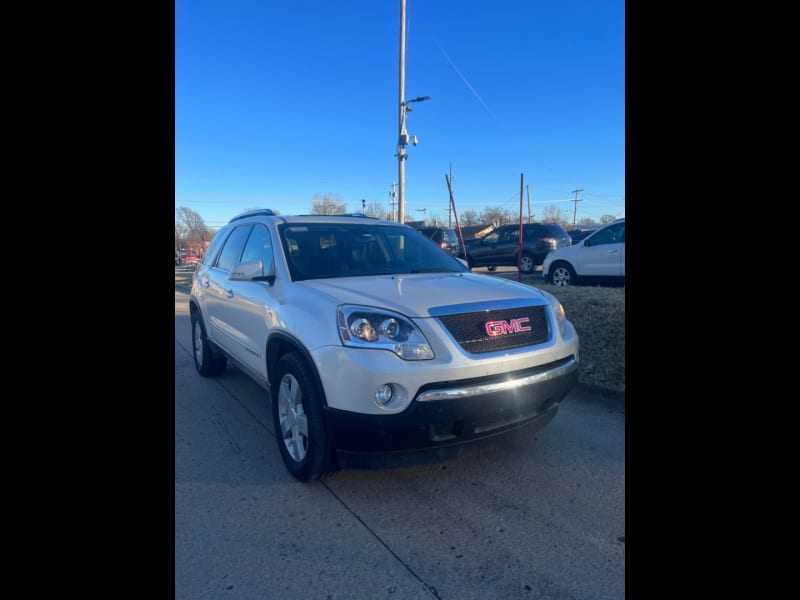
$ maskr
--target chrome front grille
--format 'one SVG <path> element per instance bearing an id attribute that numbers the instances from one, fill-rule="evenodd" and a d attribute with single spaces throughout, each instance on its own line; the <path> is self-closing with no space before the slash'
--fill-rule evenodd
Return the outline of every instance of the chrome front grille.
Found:
<path id="1" fill-rule="evenodd" d="M 551 336 L 545 305 L 472 312 L 438 316 L 439 320 L 463 349 L 471 354 L 480 354 L 507 350 L 540 344 L 549 340 Z"/>

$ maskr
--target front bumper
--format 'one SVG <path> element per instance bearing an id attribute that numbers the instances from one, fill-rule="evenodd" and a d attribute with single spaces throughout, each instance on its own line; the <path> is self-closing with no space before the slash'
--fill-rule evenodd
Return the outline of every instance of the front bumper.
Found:
<path id="1" fill-rule="evenodd" d="M 559 404 L 578 380 L 578 364 L 574 356 L 536 368 L 497 376 L 464 381 L 424 385 L 408 408 L 399 414 L 387 415 L 371 415 L 326 408 L 325 413 L 329 436 L 338 454 L 340 466 L 347 468 L 379 468 L 429 463 L 458 457 L 462 445 L 529 425 L 544 426 L 555 416 Z"/>

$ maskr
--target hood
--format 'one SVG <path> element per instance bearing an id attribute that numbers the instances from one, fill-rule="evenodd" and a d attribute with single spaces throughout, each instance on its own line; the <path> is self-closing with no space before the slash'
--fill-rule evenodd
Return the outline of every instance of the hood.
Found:
<path id="1" fill-rule="evenodd" d="M 536 288 L 517 282 L 491 276 L 468 273 L 435 273 L 431 274 L 411 274 L 371 277 L 354 277 L 303 281 L 302 284 L 330 297 L 340 303 L 355 304 L 383 307 L 414 318 L 426 318 L 431 316 L 428 310 L 433 307 L 524 298 L 543 300 L 543 296 Z"/>

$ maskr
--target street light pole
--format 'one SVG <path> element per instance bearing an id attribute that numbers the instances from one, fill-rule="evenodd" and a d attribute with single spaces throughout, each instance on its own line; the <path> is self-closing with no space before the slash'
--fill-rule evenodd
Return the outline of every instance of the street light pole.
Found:
<path id="1" fill-rule="evenodd" d="M 416 136 L 410 136 L 406 130 L 406 113 L 411 111 L 410 103 L 425 101 L 431 98 L 428 96 L 421 96 L 401 103 L 400 133 L 399 134 L 397 155 L 399 163 L 399 170 L 398 174 L 399 178 L 398 192 L 399 204 L 399 222 L 404 224 L 405 210 L 405 182 L 404 161 L 408 158 L 405 148 L 410 141 L 414 145 L 418 144 Z"/>
<path id="2" fill-rule="evenodd" d="M 401 0 L 400 29 L 399 78 L 399 116 L 398 163 L 398 223 L 404 223 L 405 200 L 404 195 L 405 180 L 404 161 L 406 157 L 405 152 L 405 148 L 402 143 L 405 117 L 405 106 L 404 102 L 405 90 L 405 44 L 406 0 Z"/>
<path id="3" fill-rule="evenodd" d="M 407 157 L 405 148 L 410 138 L 416 146 L 416 136 L 409 138 L 405 125 L 407 112 L 412 110 L 407 104 L 428 100 L 429 96 L 418 97 L 407 101 L 404 100 L 405 92 L 405 56 L 406 38 L 405 34 L 406 14 L 406 0 L 401 0 L 400 27 L 399 94 L 399 126 L 397 155 L 398 159 L 398 222 L 404 223 L 405 215 L 405 175 L 404 162 Z"/>

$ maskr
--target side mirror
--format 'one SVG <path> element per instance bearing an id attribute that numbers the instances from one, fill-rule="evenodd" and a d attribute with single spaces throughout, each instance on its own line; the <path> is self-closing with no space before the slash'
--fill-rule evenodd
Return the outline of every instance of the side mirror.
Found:
<path id="1" fill-rule="evenodd" d="M 229 279 L 235 281 L 248 281 L 265 280 L 273 285 L 275 277 L 274 268 L 274 261 L 270 261 L 265 273 L 262 261 L 259 258 L 254 260 L 248 261 L 236 264 L 231 272 Z"/>

